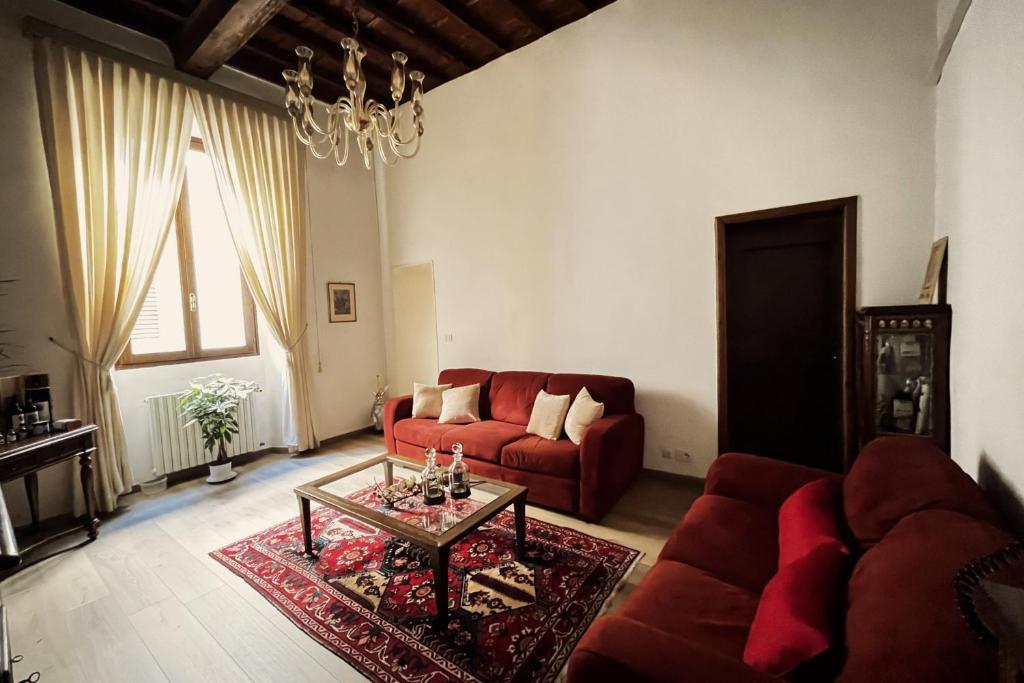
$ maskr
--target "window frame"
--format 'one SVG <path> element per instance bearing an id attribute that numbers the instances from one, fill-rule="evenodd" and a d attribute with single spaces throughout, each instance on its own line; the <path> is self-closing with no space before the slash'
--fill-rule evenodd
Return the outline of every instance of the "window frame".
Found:
<path id="1" fill-rule="evenodd" d="M 186 346 L 185 350 L 142 354 L 133 354 L 130 341 L 116 363 L 117 369 L 125 369 L 254 356 L 260 353 L 255 311 L 255 303 L 240 268 L 238 273 L 242 283 L 242 313 L 246 343 L 242 346 L 213 349 L 202 349 L 199 336 L 198 307 L 189 205 L 188 176 L 186 171 L 175 211 L 174 227 L 177 240 L 177 256 L 181 289 L 181 308 L 183 316 Z M 207 152 L 201 139 L 192 137 L 189 149 Z"/>

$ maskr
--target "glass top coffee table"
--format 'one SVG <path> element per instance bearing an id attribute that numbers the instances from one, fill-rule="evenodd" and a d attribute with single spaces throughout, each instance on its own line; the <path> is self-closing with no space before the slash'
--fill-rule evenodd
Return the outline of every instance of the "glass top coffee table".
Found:
<path id="1" fill-rule="evenodd" d="M 482 477 L 471 472 L 471 495 L 466 499 L 453 499 L 449 496 L 439 505 L 425 505 L 420 494 L 386 506 L 375 493 L 349 499 L 354 480 L 362 478 L 367 486 L 375 482 L 390 486 L 397 478 L 415 477 L 424 467 L 423 463 L 397 455 L 383 454 L 300 486 L 294 489 L 299 504 L 303 533 L 304 549 L 307 555 L 313 555 L 311 524 L 311 501 L 367 523 L 424 549 L 430 557 L 434 580 L 434 592 L 438 627 L 446 629 L 448 620 L 448 560 L 451 546 L 466 535 L 474 531 L 510 505 L 514 506 L 517 560 L 522 560 L 525 553 L 525 508 L 528 488 L 520 485 Z"/>

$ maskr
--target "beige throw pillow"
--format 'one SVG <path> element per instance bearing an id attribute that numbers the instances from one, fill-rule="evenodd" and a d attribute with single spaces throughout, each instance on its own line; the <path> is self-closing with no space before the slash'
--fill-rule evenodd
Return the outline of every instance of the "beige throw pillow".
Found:
<path id="1" fill-rule="evenodd" d="M 480 421 L 479 411 L 480 383 L 471 385 L 447 389 L 442 394 L 442 405 L 438 422 L 442 424 L 466 424 Z"/>
<path id="2" fill-rule="evenodd" d="M 565 431 L 572 442 L 579 445 L 585 430 L 591 423 L 603 416 L 604 412 L 604 404 L 594 401 L 585 386 L 580 391 L 568 411 L 565 422 Z"/>
<path id="3" fill-rule="evenodd" d="M 431 385 L 414 383 L 412 417 L 417 418 L 437 418 L 441 415 L 442 403 L 442 393 L 446 390 L 451 388 L 452 384 L 438 385 Z"/>
<path id="4" fill-rule="evenodd" d="M 550 440 L 556 440 L 560 437 L 571 399 L 570 395 L 552 395 L 541 389 L 536 397 L 526 432 Z"/>

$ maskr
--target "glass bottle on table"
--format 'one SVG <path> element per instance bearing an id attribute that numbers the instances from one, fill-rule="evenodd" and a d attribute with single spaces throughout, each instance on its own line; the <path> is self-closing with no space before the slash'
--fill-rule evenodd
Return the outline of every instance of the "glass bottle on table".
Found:
<path id="1" fill-rule="evenodd" d="M 442 471 L 436 462 L 436 450 L 428 447 L 425 451 L 426 465 L 421 474 L 421 483 L 424 502 L 428 505 L 435 505 L 444 502 L 446 496 L 444 491 L 443 484 Z"/>
<path id="2" fill-rule="evenodd" d="M 449 488 L 452 499 L 461 499 L 468 498 L 470 494 L 469 475 L 469 471 L 467 466 L 463 460 L 463 447 L 461 443 L 455 443 L 452 448 L 453 454 L 453 461 L 449 467 Z"/>

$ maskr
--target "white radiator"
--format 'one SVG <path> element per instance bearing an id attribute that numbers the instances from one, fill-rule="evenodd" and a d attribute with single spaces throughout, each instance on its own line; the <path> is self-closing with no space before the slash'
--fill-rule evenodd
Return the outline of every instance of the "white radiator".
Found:
<path id="1" fill-rule="evenodd" d="M 178 394 L 167 394 L 145 398 L 148 407 L 151 453 L 154 475 L 160 477 L 166 474 L 209 463 L 216 459 L 216 453 L 211 454 L 204 449 L 199 427 L 196 423 L 186 429 L 184 425 L 188 421 L 181 415 Z M 241 401 L 238 410 L 239 434 L 235 435 L 227 448 L 229 457 L 252 452 L 258 449 L 254 413 L 253 400 L 250 395 Z"/>

